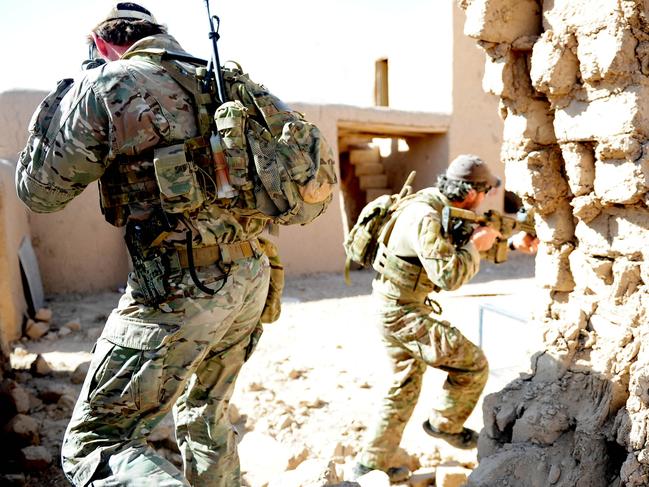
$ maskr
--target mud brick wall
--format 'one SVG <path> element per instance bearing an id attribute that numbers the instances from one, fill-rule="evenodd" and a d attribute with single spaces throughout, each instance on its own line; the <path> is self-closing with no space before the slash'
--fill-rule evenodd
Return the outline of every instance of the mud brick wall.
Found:
<path id="1" fill-rule="evenodd" d="M 479 441 L 479 466 L 470 477 L 469 486 L 584 487 L 649 485 L 649 325 L 647 317 L 649 270 L 649 0 L 466 0 L 458 2 L 466 12 L 465 34 L 476 39 L 487 55 L 483 88 L 499 97 L 504 129 L 501 159 L 505 165 L 506 185 L 536 209 L 536 227 L 541 243 L 535 266 L 539 290 L 534 320 L 544 331 L 544 349 L 533 357 L 531 371 L 484 400 L 485 427 Z"/>

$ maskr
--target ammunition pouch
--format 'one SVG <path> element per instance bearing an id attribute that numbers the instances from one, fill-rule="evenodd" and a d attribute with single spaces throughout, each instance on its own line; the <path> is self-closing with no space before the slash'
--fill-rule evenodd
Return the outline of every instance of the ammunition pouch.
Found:
<path id="1" fill-rule="evenodd" d="M 163 210 L 168 213 L 181 213 L 195 211 L 203 205 L 205 198 L 202 189 L 197 180 L 197 166 L 186 158 L 185 143 L 155 149 L 153 161 L 156 180 L 160 191 L 160 198 Z"/>

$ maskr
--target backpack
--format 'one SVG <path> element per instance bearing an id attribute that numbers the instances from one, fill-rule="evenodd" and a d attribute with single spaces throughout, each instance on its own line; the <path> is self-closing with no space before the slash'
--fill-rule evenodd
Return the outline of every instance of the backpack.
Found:
<path id="1" fill-rule="evenodd" d="M 408 177 L 401 191 L 397 194 L 381 196 L 372 201 L 363 208 L 356 222 L 349 232 L 343 244 L 347 258 L 345 268 L 345 279 L 348 285 L 350 282 L 349 273 L 351 262 L 355 262 L 363 267 L 371 267 L 376 257 L 380 241 L 380 236 L 396 210 L 400 207 L 400 203 L 412 192 L 412 185 L 416 172 L 412 171 Z"/>
<path id="2" fill-rule="evenodd" d="M 206 73 L 204 61 L 182 53 L 152 48 L 130 52 L 128 56 L 144 55 L 163 67 L 172 78 L 191 94 L 195 102 L 200 136 L 187 140 L 174 159 L 166 165 L 162 157 L 158 166 L 166 168 L 164 175 L 156 175 L 157 179 L 164 182 L 169 194 L 163 194 L 169 203 L 167 211 L 178 212 L 195 209 L 218 200 L 228 208 L 240 208 L 250 215 L 261 214 L 277 224 L 308 224 L 325 211 L 332 199 L 332 186 L 337 182 L 333 152 L 317 127 L 305 119 L 304 115 L 291 109 L 263 86 L 252 81 L 239 65 L 222 69 L 228 96 L 230 100 L 217 106 L 214 96 L 201 90 L 202 82 Z M 195 185 L 196 173 L 207 173 L 207 181 L 211 183 L 201 188 L 204 195 L 187 201 L 188 185 Z M 223 180 L 218 168 L 224 158 L 227 172 L 228 192 L 226 198 L 219 195 L 218 186 Z M 216 172 L 205 170 L 205 160 L 209 165 L 213 157 L 215 161 Z M 182 175 L 182 185 L 176 180 Z M 216 133 L 210 133 L 215 125 Z M 230 186 L 235 190 L 229 194 Z"/>
<path id="3" fill-rule="evenodd" d="M 309 223 L 325 211 L 332 198 L 332 185 L 336 183 L 335 164 L 332 150 L 316 126 L 305 119 L 304 115 L 291 109 L 263 86 L 254 82 L 235 63 L 235 67 L 224 68 L 223 73 L 230 101 L 219 106 L 215 113 L 214 118 L 228 165 L 230 180 L 233 186 L 241 193 L 246 206 L 272 218 L 274 222 L 285 225 Z"/>

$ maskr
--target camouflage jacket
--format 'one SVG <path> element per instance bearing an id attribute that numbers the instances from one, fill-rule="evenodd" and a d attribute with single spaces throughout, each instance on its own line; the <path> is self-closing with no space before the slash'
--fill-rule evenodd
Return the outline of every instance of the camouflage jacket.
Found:
<path id="1" fill-rule="evenodd" d="M 438 288 L 448 291 L 454 290 L 471 280 L 479 270 L 480 254 L 470 241 L 458 248 L 449 235 L 443 235 L 441 224 L 441 214 L 443 207 L 451 203 L 435 188 L 427 188 L 420 191 L 393 215 L 394 222 L 387 246 L 391 252 L 407 260 L 420 262 L 428 277 Z M 379 276 L 374 283 L 375 290 L 382 294 L 395 299 L 410 298 L 417 299 L 422 298 Z"/>
<path id="2" fill-rule="evenodd" d="M 32 118 L 28 143 L 20 157 L 16 175 L 17 195 L 35 212 L 52 212 L 62 209 L 88 185 L 103 176 L 113 163 L 121 157 L 136 157 L 151 152 L 154 148 L 174 144 L 198 134 L 191 97 L 159 66 L 145 59 L 121 59 L 84 72 L 79 80 L 60 84 L 59 89 L 43 101 Z M 250 239 L 260 234 L 268 220 L 262 216 L 248 217 L 236 215 L 230 211 L 212 205 L 199 211 L 187 224 L 192 227 L 196 245 L 209 245 Z M 139 40 L 129 50 L 156 48 L 184 52 L 177 41 L 169 35 L 156 35 Z M 167 238 L 168 242 L 181 242 L 184 238 L 185 224 L 179 223 L 178 231 Z M 141 211 L 147 212 L 145 203 Z"/>

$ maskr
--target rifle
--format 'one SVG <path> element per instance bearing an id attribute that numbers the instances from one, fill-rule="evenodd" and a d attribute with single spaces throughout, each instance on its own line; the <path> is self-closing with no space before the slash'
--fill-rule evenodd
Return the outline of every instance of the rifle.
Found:
<path id="1" fill-rule="evenodd" d="M 205 4 L 209 22 L 210 30 L 208 35 L 212 42 L 213 58 L 208 69 L 208 73 L 207 80 L 211 80 L 213 75 L 216 84 L 217 92 L 220 102 L 219 104 L 225 103 L 228 99 L 219 57 L 217 42 L 220 36 L 218 31 L 220 27 L 220 19 L 217 15 L 212 16 L 210 10 L 209 0 L 205 0 Z M 214 21 L 216 21 L 216 31 L 214 27 Z"/>
<path id="2" fill-rule="evenodd" d="M 220 17 L 211 14 L 209 0 L 205 0 L 205 4 L 207 12 L 210 30 L 208 36 L 211 41 L 213 54 L 203 81 L 202 90 L 204 94 L 216 94 L 216 108 L 228 101 L 228 97 L 220 62 L 217 43 L 220 36 L 218 31 L 220 27 Z M 227 163 L 221 147 L 221 139 L 216 130 L 214 120 L 211 120 L 212 132 L 210 139 L 210 145 L 215 165 L 217 197 L 226 199 L 233 198 L 237 195 L 237 191 L 230 185 Z M 216 30 L 213 22 L 216 21 Z"/>
<path id="3" fill-rule="evenodd" d="M 461 220 L 476 224 L 480 226 L 489 226 L 499 231 L 502 236 L 497 238 L 493 246 L 483 254 L 483 258 L 494 263 L 501 263 L 506 261 L 509 247 L 508 238 L 514 234 L 523 231 L 535 237 L 536 233 L 532 219 L 532 213 L 524 210 L 519 211 L 514 218 L 502 214 L 495 210 L 489 210 L 482 215 L 478 215 L 472 211 L 449 206 L 445 206 L 442 211 L 442 228 L 445 234 L 452 234 L 453 224 L 453 220 Z"/>

